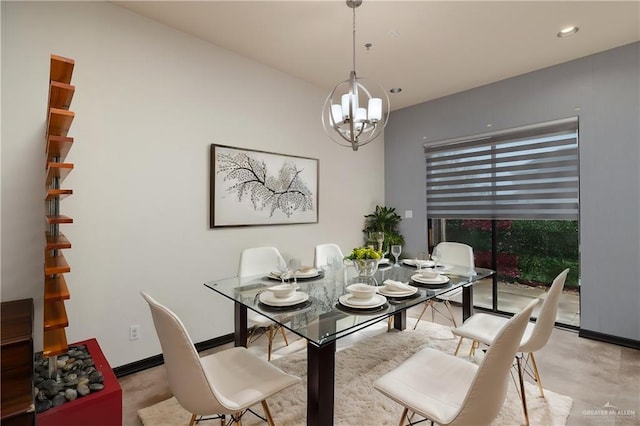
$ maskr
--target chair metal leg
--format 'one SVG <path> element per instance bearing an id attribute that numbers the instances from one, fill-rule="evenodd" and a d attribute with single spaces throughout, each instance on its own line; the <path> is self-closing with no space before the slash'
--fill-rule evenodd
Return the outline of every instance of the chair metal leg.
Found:
<path id="1" fill-rule="evenodd" d="M 244 413 L 241 411 L 231 415 L 231 419 L 229 423 L 230 424 L 237 424 L 238 426 L 242 426 L 242 417 Z"/>
<path id="2" fill-rule="evenodd" d="M 430 301 L 426 301 L 425 304 L 425 306 L 423 310 L 417 320 L 416 324 L 415 324 L 413 329 L 415 330 L 419 322 L 429 306 L 430 306 Z"/>
<path id="3" fill-rule="evenodd" d="M 457 356 L 458 353 L 462 343 L 463 339 L 463 337 L 460 337 L 458 344 L 454 353 L 454 356 Z"/>
<path id="4" fill-rule="evenodd" d="M 274 335 L 275 334 L 273 325 L 270 325 L 268 331 L 268 358 L 269 362 L 271 358 L 272 347 Z"/>
<path id="5" fill-rule="evenodd" d="M 450 304 L 448 300 L 446 300 L 445 299 L 444 304 L 447 309 L 451 320 L 456 328 L 457 328 L 457 322 L 456 322 L 454 314 L 451 308 Z"/>
<path id="6" fill-rule="evenodd" d="M 542 385 L 541 380 L 533 352 L 529 352 L 529 358 L 531 361 L 534 372 L 535 379 L 537 383 L 538 387 L 541 397 L 545 398 L 544 393 L 544 391 Z"/>
<path id="7" fill-rule="evenodd" d="M 253 337 L 257 329 L 256 325 L 250 328 L 249 335 L 248 334 L 247 341 L 248 343 L 252 343 L 254 341 Z"/>
<path id="8" fill-rule="evenodd" d="M 389 316 L 387 322 L 387 331 L 390 331 L 392 329 L 393 325 L 393 316 Z M 415 327 L 414 328 L 415 330 Z"/>
<path id="9" fill-rule="evenodd" d="M 525 420 L 525 426 L 529 426 L 529 421 L 528 410 L 526 400 L 526 396 L 525 392 L 523 370 L 524 366 L 522 364 L 522 360 L 521 356 L 517 354 L 516 357 L 520 387 L 520 393 L 523 409 Z"/>
<path id="10" fill-rule="evenodd" d="M 195 423 L 196 418 L 196 414 L 192 414 L 189 424 L 189 426 L 193 426 Z"/>
<path id="11" fill-rule="evenodd" d="M 285 345 L 288 346 L 288 342 L 285 331 L 283 327 L 279 327 L 282 335 L 285 342 Z"/>
<path id="12" fill-rule="evenodd" d="M 275 426 L 275 424 L 271 414 L 267 403 L 266 400 L 261 401 L 261 402 L 265 415 L 267 422 L 269 426 Z"/>
<path id="13" fill-rule="evenodd" d="M 469 357 L 471 357 L 475 355 L 475 351 L 479 346 L 479 342 L 478 342 L 474 340 L 471 345 L 469 353 Z"/>
<path id="14" fill-rule="evenodd" d="M 403 410 L 402 414 L 400 419 L 399 426 L 403 426 L 404 424 L 405 419 L 407 416 L 408 409 L 406 406 Z"/>

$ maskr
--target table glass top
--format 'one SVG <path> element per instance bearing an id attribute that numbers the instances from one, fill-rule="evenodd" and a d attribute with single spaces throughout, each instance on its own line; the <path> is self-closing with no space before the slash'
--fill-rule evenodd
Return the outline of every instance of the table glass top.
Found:
<path id="1" fill-rule="evenodd" d="M 379 268 L 375 275 L 379 290 L 388 295 L 383 286 L 385 280 L 399 281 L 417 287 L 415 294 L 401 297 L 377 295 L 363 307 L 359 306 L 358 300 L 352 299 L 345 287 L 361 281 L 358 277 L 348 278 L 345 273 L 349 267 L 336 271 L 327 270 L 314 277 L 298 278 L 296 294 L 290 299 L 276 299 L 271 292 L 265 293 L 269 288 L 282 283 L 279 279 L 267 274 L 249 277 L 236 277 L 207 282 L 205 286 L 226 297 L 245 306 L 249 309 L 269 318 L 314 344 L 319 346 L 338 339 L 441 294 L 473 283 L 492 274 L 492 270 L 480 268 L 470 271 L 466 268 L 449 265 L 442 272 L 449 282 L 432 284 L 415 282 L 416 268 L 406 265 L 396 267 L 388 266 Z M 296 302 L 291 306 L 278 306 Z"/>

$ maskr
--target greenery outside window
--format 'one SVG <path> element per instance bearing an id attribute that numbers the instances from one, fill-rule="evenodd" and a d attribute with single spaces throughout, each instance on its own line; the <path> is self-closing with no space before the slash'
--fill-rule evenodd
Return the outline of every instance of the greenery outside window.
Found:
<path id="1" fill-rule="evenodd" d="M 517 285 L 534 287 L 550 284 L 554 277 L 565 268 L 571 268 L 565 287 L 566 291 L 576 291 L 579 281 L 578 224 L 579 202 L 578 137 L 578 120 L 574 117 L 556 121 L 464 138 L 425 144 L 426 166 L 427 214 L 434 240 L 432 244 L 442 241 L 457 241 L 473 246 L 477 265 L 497 269 L 489 308 L 498 311 L 510 311 L 501 307 L 501 295 L 497 284 Z M 502 299 L 511 297 L 504 293 Z"/>

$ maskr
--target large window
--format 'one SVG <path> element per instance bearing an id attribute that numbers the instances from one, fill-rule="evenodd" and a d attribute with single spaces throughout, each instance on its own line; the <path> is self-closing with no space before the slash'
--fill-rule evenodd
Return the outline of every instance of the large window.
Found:
<path id="1" fill-rule="evenodd" d="M 568 312 L 560 315 L 560 320 L 572 325 L 578 325 L 578 221 L 579 203 L 578 126 L 577 117 L 460 139 L 437 142 L 425 145 L 426 162 L 427 212 L 435 241 L 459 241 L 473 246 L 477 265 L 495 268 L 498 273 L 488 291 L 483 291 L 474 299 L 479 306 L 498 311 L 515 312 L 526 306 L 527 299 L 538 296 L 558 273 L 568 266 L 571 270 L 566 286 L 568 307 L 575 299 L 574 313 Z"/>

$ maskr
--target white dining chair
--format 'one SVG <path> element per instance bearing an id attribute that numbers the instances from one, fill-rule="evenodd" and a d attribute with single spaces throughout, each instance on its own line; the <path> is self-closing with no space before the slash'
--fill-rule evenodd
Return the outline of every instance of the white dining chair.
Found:
<path id="1" fill-rule="evenodd" d="M 527 374 L 536 381 L 541 397 L 545 396 L 534 355 L 535 352 L 543 348 L 548 341 L 555 323 L 559 302 L 569 269 L 564 269 L 554 280 L 543 302 L 535 323 L 528 323 L 516 354 L 517 373 L 520 387 L 519 391 L 522 402 L 526 425 L 529 425 L 528 411 L 524 386 L 524 374 Z M 460 337 L 455 353 L 457 355 L 464 338 L 472 340 L 470 355 L 472 355 L 480 343 L 488 346 L 492 345 L 499 331 L 509 319 L 504 317 L 483 313 L 477 313 L 468 318 L 461 326 L 452 330 L 453 334 Z"/>
<path id="2" fill-rule="evenodd" d="M 319 269 L 323 266 L 331 266 L 330 260 L 333 259 L 339 258 L 341 264 L 344 257 L 343 253 L 338 245 L 333 243 L 326 243 L 314 246 L 314 268 Z"/>
<path id="3" fill-rule="evenodd" d="M 475 267 L 473 250 L 471 246 L 456 242 L 440 242 L 433 251 L 438 250 L 441 255 L 438 263 L 447 266 L 455 265 L 456 271 L 465 274 L 469 274 L 473 273 Z M 427 310 L 431 308 L 432 323 L 435 319 L 435 313 L 437 312 L 444 317 L 448 319 L 453 323 L 454 327 L 457 327 L 457 322 L 449 301 L 456 299 L 462 292 L 462 288 L 458 288 L 448 292 L 444 293 L 426 301 L 424 308 L 414 326 L 414 331 L 420 320 Z M 445 306 L 446 312 L 440 309 L 439 305 Z"/>
<path id="4" fill-rule="evenodd" d="M 285 261 L 276 247 L 267 246 L 265 247 L 257 247 L 244 249 L 241 253 L 238 271 L 238 277 L 244 277 L 265 274 L 278 270 L 278 264 Z M 264 316 L 249 309 L 247 311 L 247 319 L 248 323 L 251 327 L 248 343 L 252 343 L 263 334 L 267 335 L 268 343 L 268 349 L 267 358 L 271 360 L 273 341 L 279 330 L 282 335 L 284 342 L 288 347 L 288 342 L 285 331 L 279 324 Z M 264 332 L 261 334 L 256 334 L 260 329 Z"/>
<path id="5" fill-rule="evenodd" d="M 190 426 L 194 425 L 198 417 L 207 416 L 216 416 L 224 426 L 226 415 L 230 415 L 232 419 L 229 423 L 241 423 L 242 416 L 248 411 L 255 413 L 249 408 L 258 403 L 262 404 L 266 421 L 272 426 L 274 422 L 266 400 L 282 390 L 299 382 L 299 378 L 284 372 L 267 361 L 263 360 L 252 354 L 245 347 L 235 347 L 200 357 L 185 327 L 176 314 L 156 301 L 147 292 L 141 292 L 142 296 L 149 305 L 155 327 L 161 346 L 170 390 L 181 406 L 191 413 Z"/>
<path id="6" fill-rule="evenodd" d="M 410 411 L 440 425 L 471 425 L 478 426 L 491 424 L 501 409 L 507 393 L 510 371 L 514 356 L 532 311 L 538 300 L 534 300 L 522 311 L 509 320 L 499 332 L 480 365 L 430 348 L 422 349 L 396 368 L 375 381 L 374 388 L 404 407 L 399 424 L 403 425 Z"/>

